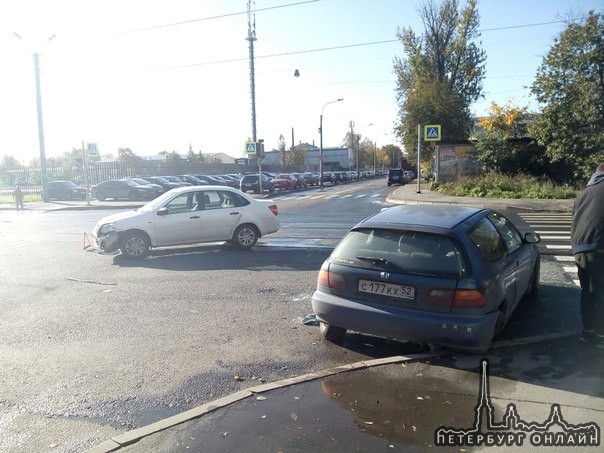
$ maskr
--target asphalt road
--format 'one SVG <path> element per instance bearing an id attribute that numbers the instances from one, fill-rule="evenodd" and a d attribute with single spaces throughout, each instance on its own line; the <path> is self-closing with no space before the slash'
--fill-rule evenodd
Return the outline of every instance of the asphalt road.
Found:
<path id="1" fill-rule="evenodd" d="M 383 208 L 387 190 L 382 180 L 330 188 L 328 197 L 316 197 L 311 190 L 300 195 L 277 195 L 282 227 L 277 234 L 265 237 L 253 251 L 241 251 L 224 246 L 210 245 L 154 251 L 147 260 L 132 262 L 82 249 L 84 234 L 108 211 L 0 212 L 0 277 L 3 282 L 0 312 L 0 451 L 25 452 L 37 451 L 79 452 L 125 431 L 183 411 L 246 387 L 373 357 L 385 357 L 409 352 L 406 346 L 353 334 L 344 349 L 322 341 L 317 327 L 304 325 L 303 318 L 311 312 L 310 300 L 319 267 L 335 243 L 354 223 Z M 568 301 L 577 297 L 577 288 L 557 261 L 547 257 L 542 264 L 542 299 L 517 311 L 502 340 L 555 329 L 577 330 L 578 316 Z"/>

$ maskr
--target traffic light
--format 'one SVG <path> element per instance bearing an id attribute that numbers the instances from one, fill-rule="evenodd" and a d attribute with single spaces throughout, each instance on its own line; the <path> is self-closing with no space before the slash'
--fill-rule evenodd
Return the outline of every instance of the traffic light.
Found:
<path id="1" fill-rule="evenodd" d="M 265 157 L 264 148 L 264 140 L 262 139 L 258 139 L 256 147 L 257 147 L 256 151 L 258 159 L 259 158 L 263 158 Z"/>

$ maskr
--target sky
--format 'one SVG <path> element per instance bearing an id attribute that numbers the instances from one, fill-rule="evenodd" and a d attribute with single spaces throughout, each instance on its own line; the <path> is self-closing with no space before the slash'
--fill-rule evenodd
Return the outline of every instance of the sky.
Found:
<path id="1" fill-rule="evenodd" d="M 245 142 L 252 137 L 252 119 L 247 0 L 1 0 L 0 7 L 0 156 L 11 155 L 24 164 L 40 156 L 35 59 L 38 54 L 45 157 L 60 156 L 87 143 L 96 143 L 100 154 L 117 156 L 118 148 L 128 148 L 140 156 L 152 156 L 164 151 L 218 153 L 244 158 Z M 319 146 L 319 122 L 323 117 L 323 147 L 339 146 L 350 129 L 380 146 L 399 143 L 393 133 L 397 112 L 393 58 L 405 56 L 396 35 L 399 28 L 409 28 L 422 35 L 423 25 L 417 11 L 419 0 L 257 0 L 252 3 L 256 37 L 254 44 L 256 132 L 268 150 L 277 148 L 282 134 L 287 144 L 310 143 Z M 528 105 L 532 112 L 539 109 L 529 91 L 536 72 L 557 36 L 565 29 L 565 18 L 585 16 L 589 10 L 604 11 L 602 0 L 479 0 L 481 46 L 487 53 L 484 99 L 472 106 L 473 115 L 486 115 L 492 102 Z"/>

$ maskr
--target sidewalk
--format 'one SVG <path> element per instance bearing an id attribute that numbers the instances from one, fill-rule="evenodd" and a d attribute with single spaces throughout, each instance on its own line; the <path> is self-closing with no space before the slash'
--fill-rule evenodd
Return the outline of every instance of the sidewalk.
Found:
<path id="1" fill-rule="evenodd" d="M 185 451 L 225 452 L 230 451 L 263 452 L 313 452 L 434 451 L 435 446 L 441 451 L 482 451 L 487 445 L 487 438 L 495 442 L 498 436 L 505 436 L 505 452 L 534 451 L 536 446 L 559 442 L 552 451 L 559 451 L 564 444 L 573 445 L 572 451 L 598 451 L 604 419 L 604 356 L 591 347 L 578 345 L 575 338 L 547 338 L 531 344 L 503 344 L 492 349 L 485 358 L 467 354 L 423 354 L 391 357 L 354 363 L 273 383 L 243 389 L 228 396 L 141 428 L 126 432 L 91 449 L 88 453 L 102 453 L 114 451 L 167 453 Z M 485 439 L 478 445 L 467 444 L 477 437 L 473 427 L 478 422 Z M 493 429 L 488 426 L 506 422 L 506 426 Z M 451 445 L 463 437 L 465 444 Z M 455 436 L 447 435 L 448 430 L 458 431 Z"/>
<path id="2" fill-rule="evenodd" d="M 396 187 L 386 199 L 389 204 L 419 203 L 432 204 L 440 203 L 449 204 L 461 204 L 498 209 L 513 209 L 537 211 L 547 211 L 572 212 L 574 200 L 519 199 L 480 198 L 474 197 L 460 197 L 443 195 L 435 191 L 430 191 L 428 183 L 422 183 L 418 192 L 416 181 L 405 185 Z M 25 210 L 40 210 L 44 211 L 65 210 L 110 209 L 135 209 L 143 205 L 145 201 L 134 202 L 130 201 L 104 201 L 92 200 L 88 202 L 79 200 L 75 201 L 30 202 L 25 204 Z M 0 203 L 0 210 L 15 210 L 15 203 Z M 272 194 L 264 197 L 270 199 Z"/>

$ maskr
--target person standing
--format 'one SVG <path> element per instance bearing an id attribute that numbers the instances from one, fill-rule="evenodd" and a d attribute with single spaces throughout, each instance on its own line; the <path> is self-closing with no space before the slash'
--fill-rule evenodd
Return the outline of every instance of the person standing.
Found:
<path id="1" fill-rule="evenodd" d="M 585 188 L 575 200 L 572 219 L 571 234 L 572 251 L 578 268 L 578 273 L 581 289 L 580 306 L 583 330 L 580 336 L 580 341 L 591 344 L 595 344 L 596 348 L 604 349 L 604 163 L 600 163 Z"/>
<path id="2" fill-rule="evenodd" d="M 21 210 L 22 212 L 24 208 L 23 205 L 24 195 L 19 185 L 18 184 L 13 192 L 13 197 L 15 201 L 17 211 Z"/>

